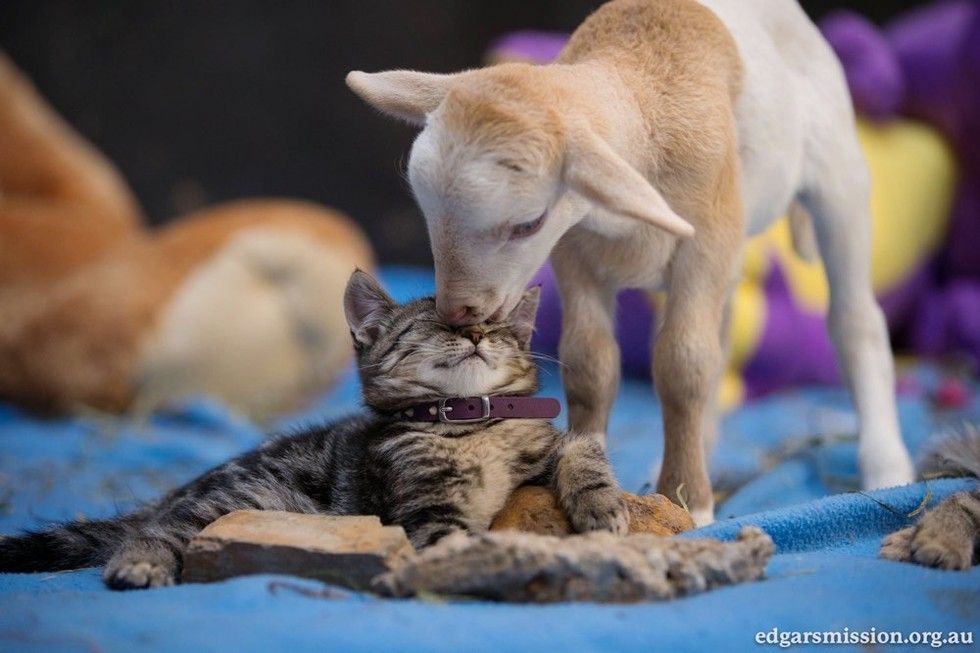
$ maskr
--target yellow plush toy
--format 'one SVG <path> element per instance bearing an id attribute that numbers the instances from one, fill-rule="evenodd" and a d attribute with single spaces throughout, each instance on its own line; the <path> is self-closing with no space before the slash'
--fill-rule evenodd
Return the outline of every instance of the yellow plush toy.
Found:
<path id="1" fill-rule="evenodd" d="M 819 261 L 809 262 L 797 255 L 793 248 L 788 220 L 782 220 L 747 245 L 742 281 L 738 287 L 733 308 L 731 360 L 722 384 L 722 405 L 732 406 L 747 396 L 799 382 L 835 381 L 838 375 L 823 319 L 829 297 L 824 271 Z M 907 320 L 923 270 L 940 247 L 946 232 L 956 179 L 956 166 L 950 149 L 935 129 L 909 121 L 894 121 L 882 126 L 859 120 L 858 133 L 872 177 L 872 276 L 875 291 L 892 326 Z"/>

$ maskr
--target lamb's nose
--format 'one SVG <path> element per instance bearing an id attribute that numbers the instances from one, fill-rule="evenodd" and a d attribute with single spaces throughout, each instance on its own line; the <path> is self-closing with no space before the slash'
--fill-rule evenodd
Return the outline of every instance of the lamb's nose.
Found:
<path id="1" fill-rule="evenodd" d="M 460 306 L 452 309 L 448 312 L 446 318 L 451 323 L 458 323 L 462 322 L 465 318 L 468 312 L 468 308 L 464 306 Z"/>
<path id="2" fill-rule="evenodd" d="M 451 326 L 459 327 L 479 322 L 475 317 L 477 311 L 476 307 L 464 305 L 460 306 L 450 307 L 440 312 L 446 322 Z"/>
<path id="3" fill-rule="evenodd" d="M 474 328 L 468 329 L 465 334 L 473 343 L 473 344 L 477 346 L 482 339 L 484 335 L 483 331 L 475 326 Z"/>

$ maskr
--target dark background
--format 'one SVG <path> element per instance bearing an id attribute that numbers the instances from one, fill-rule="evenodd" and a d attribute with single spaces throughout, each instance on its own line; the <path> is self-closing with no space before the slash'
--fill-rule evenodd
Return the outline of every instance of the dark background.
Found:
<path id="1" fill-rule="evenodd" d="M 279 2 L 253 0 L 181 2 L 158 0 L 0 0 L 0 46 L 29 74 L 54 107 L 119 165 L 155 224 L 207 203 L 246 196 L 291 196 L 312 199 L 341 208 L 365 226 L 383 262 L 429 263 L 430 257 L 422 222 L 401 175 L 414 130 L 376 115 L 348 91 L 342 80 L 350 69 L 373 71 L 398 67 L 446 72 L 480 65 L 485 48 L 498 34 L 517 29 L 571 30 L 600 2 L 587 0 L 411 0 Z M 865 0 L 856 2 L 803 2 L 814 19 L 845 5 L 880 23 L 915 4 L 909 0 Z"/>

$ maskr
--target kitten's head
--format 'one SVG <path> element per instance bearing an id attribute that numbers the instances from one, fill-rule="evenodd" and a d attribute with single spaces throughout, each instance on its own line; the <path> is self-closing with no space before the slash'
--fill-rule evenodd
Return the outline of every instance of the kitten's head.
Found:
<path id="1" fill-rule="evenodd" d="M 369 274 L 359 270 L 350 277 L 345 294 L 344 308 L 354 341 L 365 404 L 381 410 L 398 410 L 410 405 L 443 397 L 510 394 L 515 395 L 532 394 L 537 388 L 537 369 L 529 348 L 540 293 L 538 288 L 529 289 L 504 321 L 452 328 L 439 318 L 434 298 L 428 297 L 401 304 L 396 303 Z"/>

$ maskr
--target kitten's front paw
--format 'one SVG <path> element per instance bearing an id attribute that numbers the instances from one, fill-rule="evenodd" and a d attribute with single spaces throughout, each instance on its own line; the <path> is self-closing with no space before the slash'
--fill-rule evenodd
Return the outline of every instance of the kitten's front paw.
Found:
<path id="1" fill-rule="evenodd" d="M 617 488 L 609 487 L 599 490 L 584 492 L 577 496 L 575 501 L 569 510 L 569 519 L 573 528 L 577 532 L 585 532 L 599 530 L 605 530 L 622 536 L 629 532 L 629 512 L 626 504 Z"/>

